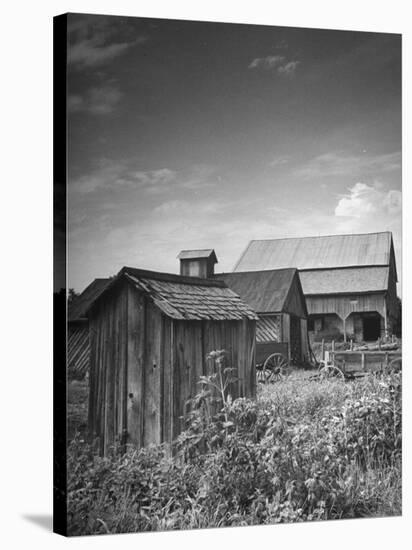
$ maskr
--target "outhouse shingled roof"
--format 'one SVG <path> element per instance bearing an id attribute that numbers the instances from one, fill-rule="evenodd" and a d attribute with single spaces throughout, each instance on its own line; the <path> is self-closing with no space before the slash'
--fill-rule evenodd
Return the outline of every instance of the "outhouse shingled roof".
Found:
<path id="1" fill-rule="evenodd" d="M 121 278 L 126 278 L 136 289 L 145 293 L 150 296 L 158 308 L 167 316 L 177 320 L 238 320 L 245 319 L 256 320 L 257 316 L 253 309 L 242 300 L 236 293 L 229 289 L 223 281 L 182 276 L 178 275 L 137 269 L 128 267 L 124 267 L 113 281 L 113 285 Z M 111 285 L 105 289 L 110 290 Z"/>

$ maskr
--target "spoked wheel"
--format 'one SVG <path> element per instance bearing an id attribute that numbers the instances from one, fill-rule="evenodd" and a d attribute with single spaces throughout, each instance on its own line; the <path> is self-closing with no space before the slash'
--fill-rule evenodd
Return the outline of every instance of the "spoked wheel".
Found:
<path id="1" fill-rule="evenodd" d="M 287 360 L 282 354 L 278 353 L 274 353 L 269 356 L 265 361 L 263 367 L 263 373 L 265 381 L 270 382 L 278 381 L 282 379 L 286 373 L 286 370 L 289 365 Z"/>
<path id="2" fill-rule="evenodd" d="M 339 379 L 344 379 L 344 375 L 341 369 L 338 367 L 334 365 L 326 365 L 319 369 L 319 375 L 321 379 L 330 379 L 328 378 L 334 379 L 332 378 Z"/>

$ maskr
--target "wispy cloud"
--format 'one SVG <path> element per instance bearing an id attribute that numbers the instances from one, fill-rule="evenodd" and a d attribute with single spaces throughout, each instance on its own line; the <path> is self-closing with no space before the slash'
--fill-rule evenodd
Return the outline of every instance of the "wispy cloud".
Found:
<path id="1" fill-rule="evenodd" d="M 269 164 L 269 166 L 274 167 L 276 167 L 288 164 L 290 160 L 289 157 L 285 156 L 276 156 Z"/>
<path id="2" fill-rule="evenodd" d="M 122 53 L 132 45 L 131 43 L 116 43 L 105 45 L 100 43 L 100 37 L 96 37 L 91 39 L 81 41 L 70 46 L 68 53 L 68 64 L 77 64 L 84 67 L 98 66 L 116 57 Z"/>
<path id="3" fill-rule="evenodd" d="M 117 87 L 108 85 L 106 86 L 90 88 L 84 95 L 76 94 L 68 95 L 68 109 L 70 113 L 87 112 L 96 115 L 106 115 L 112 113 L 120 101 L 123 96 L 122 92 Z"/>
<path id="4" fill-rule="evenodd" d="M 176 181 L 177 175 L 176 171 L 165 168 L 155 170 L 147 171 L 138 171 L 131 174 L 132 177 L 136 182 L 139 187 L 143 187 L 151 191 L 156 192 L 162 190 L 166 186 L 171 184 Z"/>
<path id="5" fill-rule="evenodd" d="M 144 36 L 129 36 L 129 33 L 121 33 L 128 36 L 129 40 L 116 41 L 116 36 L 119 30 L 115 18 L 111 18 L 102 16 L 83 16 L 82 19 L 73 19 L 69 22 L 68 29 L 69 40 L 68 53 L 68 64 L 82 70 L 83 69 L 93 67 L 100 66 L 107 62 L 112 60 L 125 52 L 134 45 L 142 43 L 148 39 Z"/>
<path id="6" fill-rule="evenodd" d="M 287 76 L 292 76 L 294 75 L 297 68 L 300 63 L 299 61 L 290 61 L 285 64 L 278 67 L 278 73 Z"/>
<path id="7" fill-rule="evenodd" d="M 316 178 L 330 176 L 352 176 L 356 177 L 361 174 L 375 174 L 391 172 L 401 169 L 401 152 L 397 151 L 389 154 L 374 155 L 360 154 L 356 155 L 339 152 L 330 152 L 319 155 L 311 159 L 304 165 L 296 170 L 296 174 L 306 178 Z"/>
<path id="8" fill-rule="evenodd" d="M 103 190 L 112 190 L 129 188 L 142 190 L 150 194 L 160 194 L 172 189 L 197 191 L 215 186 L 218 178 L 213 167 L 195 165 L 187 169 L 177 171 L 165 167 L 152 170 L 136 170 L 133 160 L 129 159 L 124 161 L 112 161 L 108 159 L 102 159 L 96 169 L 70 182 L 70 190 L 75 193 L 85 195 Z"/>
<path id="9" fill-rule="evenodd" d="M 285 56 L 281 55 L 273 55 L 265 57 L 256 58 L 249 64 L 248 69 L 260 69 L 268 71 L 276 71 L 279 75 L 288 76 L 290 77 L 294 75 L 298 66 L 300 63 L 300 61 L 294 60 L 287 60 Z"/>

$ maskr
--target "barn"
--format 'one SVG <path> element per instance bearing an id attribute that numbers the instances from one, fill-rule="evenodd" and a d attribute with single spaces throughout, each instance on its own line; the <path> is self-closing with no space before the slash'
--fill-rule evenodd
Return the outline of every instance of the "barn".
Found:
<path id="1" fill-rule="evenodd" d="M 68 328 L 67 351 L 68 356 L 67 361 L 69 378 L 83 379 L 89 371 L 89 355 L 90 351 L 89 336 L 89 323 L 86 314 L 86 312 L 91 303 L 99 296 L 110 282 L 109 278 L 104 279 L 100 278 L 94 280 L 86 287 L 82 293 L 76 296 L 69 302 L 68 313 Z"/>
<path id="2" fill-rule="evenodd" d="M 90 337 L 89 429 L 91 436 L 100 438 L 100 453 L 105 454 L 110 446 L 117 441 L 128 442 L 139 448 L 150 444 L 169 443 L 180 433 L 187 400 L 199 392 L 199 377 L 213 372 L 214 366 L 207 359 L 208 352 L 225 349 L 228 353 L 228 364 L 235 369 L 236 380 L 230 387 L 231 396 L 254 397 L 256 392 L 255 365 L 255 329 L 257 316 L 223 281 L 156 272 L 124 267 L 90 306 L 88 310 Z"/>
<path id="3" fill-rule="evenodd" d="M 286 356 L 291 364 L 297 365 L 307 362 L 309 358 L 309 351 L 307 325 L 308 316 L 305 299 L 297 269 L 289 268 L 274 270 L 239 272 L 216 274 L 216 277 L 222 280 L 249 305 L 257 312 L 259 318 L 256 325 L 256 335 L 258 360 L 274 352 L 279 352 Z"/>
<path id="4" fill-rule="evenodd" d="M 257 271 L 290 267 L 298 267 L 309 315 L 308 325 L 311 334 L 327 338 L 341 336 L 345 339 L 352 338 L 358 341 L 371 341 L 391 335 L 398 321 L 399 313 L 396 289 L 397 275 L 393 241 L 391 232 L 342 235 L 279 239 L 259 240 L 251 241 L 235 266 L 234 271 Z"/>

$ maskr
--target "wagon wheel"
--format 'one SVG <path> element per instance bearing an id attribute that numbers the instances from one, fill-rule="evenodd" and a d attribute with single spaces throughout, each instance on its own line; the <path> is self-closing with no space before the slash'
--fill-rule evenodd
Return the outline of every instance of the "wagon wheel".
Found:
<path id="1" fill-rule="evenodd" d="M 274 381 L 279 380 L 285 375 L 286 369 L 289 365 L 287 359 L 280 353 L 274 353 L 269 356 L 265 361 L 263 367 L 263 371 L 265 380 L 270 382 Z"/>
<path id="2" fill-rule="evenodd" d="M 320 378 L 324 379 L 335 378 L 344 380 L 344 375 L 341 369 L 338 367 L 334 365 L 326 365 L 319 369 L 319 374 Z"/>

